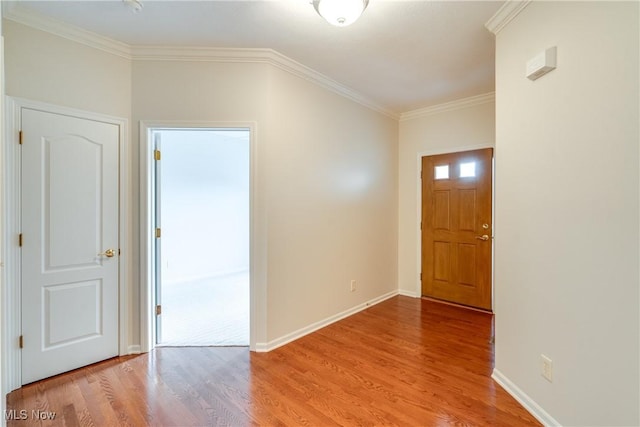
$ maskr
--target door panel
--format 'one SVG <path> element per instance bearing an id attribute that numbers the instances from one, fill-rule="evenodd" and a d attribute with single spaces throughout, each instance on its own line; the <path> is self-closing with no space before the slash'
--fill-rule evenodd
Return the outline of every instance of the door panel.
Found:
<path id="1" fill-rule="evenodd" d="M 491 310 L 491 264 L 492 242 L 491 237 L 492 199 L 492 149 L 486 149 L 466 152 L 423 157 L 422 166 L 422 295 L 484 309 Z"/>
<path id="2" fill-rule="evenodd" d="M 22 380 L 24 384 L 115 356 L 118 352 L 118 161 L 119 129 L 118 125 L 24 108 L 21 112 L 23 139 L 21 154 L 22 204 L 21 215 L 23 242 L 21 254 L 22 298 L 22 329 L 24 340 L 22 355 Z M 115 256 L 107 256 L 106 249 L 112 249 Z"/>
<path id="3" fill-rule="evenodd" d="M 450 191 L 435 191 L 434 194 L 433 221 L 433 225 L 434 229 L 441 230 L 450 230 Z"/>
<path id="4" fill-rule="evenodd" d="M 476 277 L 476 245 L 464 244 L 458 244 L 458 274 L 459 284 L 463 285 L 474 286 L 477 284 Z"/>
<path id="5" fill-rule="evenodd" d="M 451 258 L 450 243 L 446 242 L 434 242 L 433 246 L 434 268 L 433 279 L 439 281 L 450 281 L 451 265 Z"/>
<path id="6" fill-rule="evenodd" d="M 475 215 L 477 210 L 476 207 L 476 192 L 474 188 L 473 190 L 460 190 L 460 197 L 458 217 L 459 219 L 459 231 L 475 231 Z"/>
<path id="7" fill-rule="evenodd" d="M 99 336 L 101 332 L 101 324 L 100 307 L 102 291 L 101 286 L 101 281 L 96 280 L 74 283 L 55 285 L 44 288 L 44 323 L 49 325 L 45 332 L 43 349 L 47 350 L 56 347 L 85 339 Z M 68 315 L 73 312 L 73 316 Z"/>
<path id="8" fill-rule="evenodd" d="M 156 331 L 155 344 L 162 343 L 163 326 L 163 318 L 161 309 L 162 305 L 162 243 L 161 239 L 156 232 L 155 247 L 155 300 L 156 308 L 155 312 L 156 324 Z M 155 159 L 154 164 L 154 203 L 155 209 L 154 213 L 156 230 L 161 230 L 162 224 L 162 211 L 161 207 L 162 203 L 162 184 L 161 180 L 162 176 L 162 162 L 155 157 L 155 153 L 160 153 L 162 146 L 161 142 L 162 136 L 161 132 L 154 131 L 152 135 L 154 143 L 154 155 Z"/>

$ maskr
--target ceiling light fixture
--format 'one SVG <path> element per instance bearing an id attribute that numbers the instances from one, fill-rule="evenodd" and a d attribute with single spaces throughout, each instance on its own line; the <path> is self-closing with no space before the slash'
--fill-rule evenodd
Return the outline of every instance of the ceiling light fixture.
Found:
<path id="1" fill-rule="evenodd" d="M 142 10 L 143 6 L 142 1 L 140 0 L 121 0 L 135 13 L 136 13 Z"/>
<path id="2" fill-rule="evenodd" d="M 369 3 L 369 0 L 313 0 L 312 3 L 317 12 L 328 22 L 333 25 L 341 27 L 347 26 L 355 22 L 361 15 Z"/>

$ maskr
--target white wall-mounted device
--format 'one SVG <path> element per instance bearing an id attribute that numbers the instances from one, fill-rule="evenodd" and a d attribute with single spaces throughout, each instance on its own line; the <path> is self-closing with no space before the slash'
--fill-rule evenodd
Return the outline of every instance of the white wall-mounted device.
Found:
<path id="1" fill-rule="evenodd" d="M 543 51 L 527 62 L 526 69 L 526 77 L 533 81 L 548 73 L 556 68 L 557 47 L 554 46 Z"/>

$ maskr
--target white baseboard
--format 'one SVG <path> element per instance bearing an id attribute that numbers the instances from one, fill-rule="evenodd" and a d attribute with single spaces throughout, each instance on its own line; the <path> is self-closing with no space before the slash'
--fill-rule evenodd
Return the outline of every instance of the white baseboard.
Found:
<path id="1" fill-rule="evenodd" d="M 557 421 L 532 399 L 498 370 L 494 368 L 493 372 L 491 377 L 506 391 L 515 399 L 529 412 L 539 421 L 546 426 L 561 426 L 561 424 Z"/>
<path id="2" fill-rule="evenodd" d="M 255 347 L 254 347 L 253 351 L 258 352 L 266 352 L 270 351 L 268 347 L 268 343 L 256 343 Z"/>
<path id="3" fill-rule="evenodd" d="M 419 298 L 422 296 L 418 295 L 415 291 L 410 291 L 402 289 L 399 289 L 398 294 L 404 296 L 415 298 Z"/>
<path id="4" fill-rule="evenodd" d="M 135 355 L 140 354 L 142 353 L 140 345 L 130 345 L 127 350 L 127 355 Z"/>
<path id="5" fill-rule="evenodd" d="M 256 343 L 255 350 L 257 352 L 268 352 L 291 342 L 331 324 L 343 319 L 377 304 L 395 296 L 398 295 L 398 289 L 390 292 L 361 304 L 355 306 L 342 312 L 312 324 L 276 339 L 266 343 Z"/>

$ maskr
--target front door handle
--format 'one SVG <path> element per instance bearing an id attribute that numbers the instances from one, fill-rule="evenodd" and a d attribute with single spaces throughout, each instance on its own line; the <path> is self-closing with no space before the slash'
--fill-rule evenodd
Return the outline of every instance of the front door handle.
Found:
<path id="1" fill-rule="evenodd" d="M 115 250 L 113 249 L 107 249 L 105 252 L 97 254 L 99 255 L 97 256 L 105 256 L 110 258 L 114 256 L 115 254 Z"/>
<path id="2" fill-rule="evenodd" d="M 479 236 L 475 236 L 475 240 L 476 239 L 480 240 L 485 241 L 489 240 L 489 236 L 485 234 L 486 235 Z"/>

